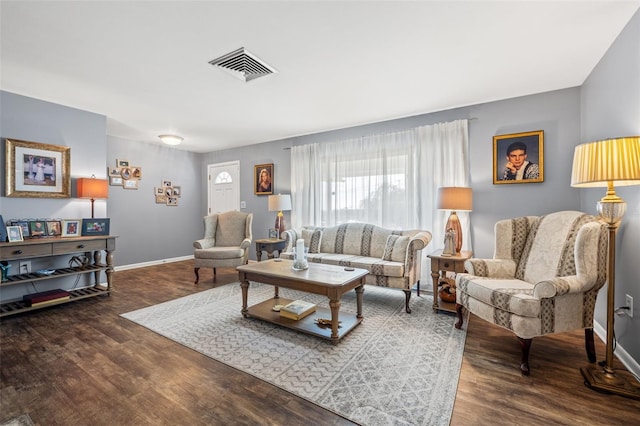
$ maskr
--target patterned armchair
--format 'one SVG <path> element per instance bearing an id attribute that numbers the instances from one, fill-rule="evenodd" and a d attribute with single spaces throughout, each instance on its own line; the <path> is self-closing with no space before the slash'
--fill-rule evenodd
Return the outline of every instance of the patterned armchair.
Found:
<path id="1" fill-rule="evenodd" d="M 215 280 L 216 267 L 235 267 L 248 263 L 249 250 L 252 240 L 252 224 L 253 214 L 236 211 L 223 212 L 204 217 L 205 233 L 204 238 L 193 242 L 195 266 L 194 271 L 196 277 L 195 284 L 199 283 L 199 267 L 212 267 Z"/>
<path id="2" fill-rule="evenodd" d="M 607 240 L 606 226 L 592 216 L 577 211 L 562 211 L 539 217 L 531 216 L 499 221 L 495 226 L 495 249 L 493 259 L 470 259 L 464 264 L 468 273 L 456 276 L 458 321 L 455 326 L 461 328 L 463 307 L 483 319 L 512 331 L 520 340 L 522 347 L 521 373 L 529 375 L 529 352 L 533 337 L 585 328 L 585 345 L 589 361 L 594 363 L 596 359 L 593 335 L 593 320 L 596 296 L 606 279 Z"/>

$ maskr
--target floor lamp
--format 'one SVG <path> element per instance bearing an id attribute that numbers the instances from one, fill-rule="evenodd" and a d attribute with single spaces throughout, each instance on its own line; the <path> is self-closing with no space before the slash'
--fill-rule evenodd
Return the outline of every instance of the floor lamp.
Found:
<path id="1" fill-rule="evenodd" d="M 640 400 L 640 383 L 632 383 L 620 375 L 616 375 L 613 364 L 614 314 L 615 290 L 615 251 L 616 231 L 626 211 L 626 203 L 615 192 L 614 185 L 640 185 L 640 136 L 604 140 L 580 145 L 575 148 L 571 186 L 578 187 L 607 187 L 606 194 L 596 206 L 600 217 L 607 225 L 609 238 L 608 247 L 607 280 L 607 313 L 606 358 L 604 366 L 597 364 L 581 368 L 581 372 L 584 377 L 586 385 L 596 390 L 612 393 Z"/>

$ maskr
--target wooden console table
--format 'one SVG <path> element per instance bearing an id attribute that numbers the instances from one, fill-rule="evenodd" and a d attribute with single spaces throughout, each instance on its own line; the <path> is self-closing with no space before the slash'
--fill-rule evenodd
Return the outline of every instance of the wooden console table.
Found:
<path id="1" fill-rule="evenodd" d="M 472 257 L 472 251 L 462 251 L 456 255 L 446 256 L 442 256 L 442 250 L 438 250 L 428 255 L 431 260 L 431 274 L 433 281 L 433 310 L 436 312 L 440 311 L 452 312 L 456 312 L 455 307 L 455 303 L 451 303 L 439 301 L 438 287 L 440 278 L 442 272 L 446 273 L 448 271 L 458 273 L 465 272 L 464 263 L 466 260 Z"/>
<path id="2" fill-rule="evenodd" d="M 113 288 L 113 253 L 115 249 L 115 236 L 87 236 L 82 237 L 29 239 L 22 242 L 0 243 L 0 261 L 10 261 L 78 254 L 83 253 L 89 260 L 88 264 L 55 269 L 53 273 L 49 275 L 39 274 L 33 271 L 29 273 L 10 275 L 0 283 L 2 287 L 10 285 L 21 284 L 52 279 L 69 275 L 93 273 L 95 278 L 95 286 L 71 290 L 67 290 L 71 295 L 70 299 L 58 302 L 65 303 L 96 296 L 110 294 Z M 0 317 L 11 315 L 40 308 L 28 306 L 21 300 L 0 303 Z M 103 270 L 106 275 L 107 287 L 100 286 L 100 275 Z M 102 251 L 106 251 L 106 263 L 102 263 Z"/>
<path id="3" fill-rule="evenodd" d="M 260 262 L 262 257 L 262 252 L 265 251 L 267 252 L 268 259 L 274 258 L 274 252 L 280 253 L 284 249 L 286 244 L 286 240 L 282 239 L 257 239 L 255 241 L 256 247 L 257 261 Z"/>

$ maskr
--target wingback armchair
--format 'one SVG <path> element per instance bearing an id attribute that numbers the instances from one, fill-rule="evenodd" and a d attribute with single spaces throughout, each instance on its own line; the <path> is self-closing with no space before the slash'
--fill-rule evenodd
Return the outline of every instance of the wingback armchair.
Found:
<path id="1" fill-rule="evenodd" d="M 209 215 L 204 217 L 205 234 L 203 239 L 193 242 L 195 266 L 194 271 L 196 277 L 195 284 L 199 283 L 199 267 L 212 267 L 215 280 L 216 267 L 235 267 L 248 263 L 249 250 L 252 240 L 252 224 L 253 214 L 236 211 L 231 211 Z"/>
<path id="2" fill-rule="evenodd" d="M 562 211 L 539 217 L 531 216 L 499 221 L 495 226 L 495 247 L 493 259 L 470 259 L 464 263 L 468 273 L 460 274 L 456 277 L 457 321 L 456 328 L 460 329 L 463 323 L 462 312 L 463 307 L 481 318 L 511 331 L 516 334 L 522 346 L 521 373 L 529 375 L 529 352 L 533 337 L 579 329 L 585 329 L 585 345 L 589 361 L 594 363 L 596 359 L 593 335 L 593 321 L 596 296 L 606 279 L 607 239 L 606 226 L 597 221 L 595 217 L 576 211 Z"/>

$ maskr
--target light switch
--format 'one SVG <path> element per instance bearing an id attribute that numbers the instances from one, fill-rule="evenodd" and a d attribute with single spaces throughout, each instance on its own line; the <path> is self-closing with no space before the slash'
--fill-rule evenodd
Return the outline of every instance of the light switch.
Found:
<path id="1" fill-rule="evenodd" d="M 246 208 L 246 203 L 245 201 L 241 201 L 240 206 L 241 210 L 242 209 Z"/>

